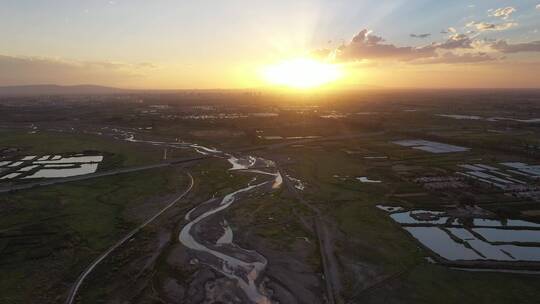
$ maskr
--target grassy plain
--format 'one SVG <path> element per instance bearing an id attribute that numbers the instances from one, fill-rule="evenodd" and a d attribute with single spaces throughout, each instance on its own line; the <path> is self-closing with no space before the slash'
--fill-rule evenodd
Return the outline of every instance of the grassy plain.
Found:
<path id="1" fill-rule="evenodd" d="M 4 303 L 50 303 L 57 302 L 82 270 L 97 256 L 148 215 L 126 216 L 142 205 L 149 214 L 164 203 L 157 198 L 172 193 L 180 192 L 187 186 L 188 180 L 178 169 L 166 168 L 59 185 L 0 195 L 0 271 L 2 275 L 0 282 L 0 290 Z M 0 146 L 21 148 L 23 153 L 28 155 L 79 152 L 90 150 L 106 153 L 105 162 L 111 166 L 117 166 L 141 164 L 156 159 L 155 155 L 152 151 L 135 149 L 133 145 L 91 136 L 58 134 L 26 134 L 15 132 L 0 135 Z M 149 200 L 156 200 L 153 207 L 145 207 Z"/>
<path id="2" fill-rule="evenodd" d="M 436 155 L 397 146 L 388 142 L 393 138 L 382 136 L 357 141 L 306 145 L 282 150 L 276 157 L 283 159 L 290 156 L 286 168 L 293 176 L 307 182 L 305 197 L 314 202 L 337 223 L 338 229 L 336 236 L 336 253 L 342 264 L 345 282 L 345 298 L 362 303 L 507 303 L 514 301 L 521 303 L 537 303 L 539 299 L 537 292 L 540 282 L 539 276 L 503 273 L 466 272 L 431 264 L 424 258 L 430 254 L 419 247 L 416 241 L 382 211 L 376 208 L 377 204 L 420 208 L 428 206 L 436 209 L 445 204 L 456 204 L 458 194 L 430 191 L 411 181 L 412 177 L 432 174 L 452 175 L 460 164 L 482 159 L 489 163 L 493 159 L 502 159 L 504 155 L 479 151 L 441 155 Z M 498 194 L 479 189 L 474 197 L 503 202 Z M 364 175 L 372 179 L 381 180 L 381 184 L 362 183 L 354 178 Z M 388 159 L 373 159 L 364 157 L 387 155 Z M 358 291 L 367 288 L 363 293 Z M 424 194 L 416 197 L 416 193 Z M 414 194 L 409 196 L 399 194 Z"/>

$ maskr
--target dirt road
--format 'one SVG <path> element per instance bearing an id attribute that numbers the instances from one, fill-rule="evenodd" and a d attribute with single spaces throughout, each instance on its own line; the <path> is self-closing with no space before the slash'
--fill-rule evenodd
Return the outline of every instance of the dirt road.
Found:
<path id="1" fill-rule="evenodd" d="M 318 240 L 326 288 L 328 300 L 329 304 L 343 303 L 340 295 L 341 287 L 341 283 L 338 265 L 334 252 L 332 238 L 327 226 L 324 222 L 320 210 L 305 200 L 295 187 L 285 172 L 280 168 L 280 172 L 283 177 L 283 181 L 287 188 L 295 197 L 301 203 L 317 214 L 313 219 L 314 227 L 314 231 Z"/>
<path id="2" fill-rule="evenodd" d="M 175 198 L 166 206 L 153 216 L 137 227 L 132 230 L 125 236 L 117 242 L 111 246 L 108 250 L 103 253 L 90 264 L 79 276 L 75 282 L 70 290 L 67 298 L 65 302 L 66 304 L 70 304 L 74 303 L 75 299 L 80 288 L 84 281 L 88 276 L 96 267 L 100 263 L 119 247 L 134 236 L 140 231 L 173 206 L 190 192 L 193 187 L 194 183 L 193 177 L 190 173 L 186 171 L 186 175 L 190 178 L 190 182 L 188 186 L 185 191 Z"/>

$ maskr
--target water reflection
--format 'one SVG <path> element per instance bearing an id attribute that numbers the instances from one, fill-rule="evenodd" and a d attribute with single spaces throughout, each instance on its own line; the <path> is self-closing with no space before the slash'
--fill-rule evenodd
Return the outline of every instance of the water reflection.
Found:
<path id="1" fill-rule="evenodd" d="M 462 209 L 445 211 L 419 210 L 403 211 L 402 207 L 390 207 L 378 205 L 378 209 L 388 212 L 390 217 L 399 224 L 424 246 L 443 259 L 450 261 L 504 261 L 516 262 L 520 261 L 535 262 L 540 262 L 540 224 L 528 221 L 516 219 L 501 220 L 490 218 L 470 218 L 474 215 L 464 213 Z M 472 209 L 481 214 L 481 209 L 476 207 Z M 459 213 L 462 217 L 454 216 Z"/>

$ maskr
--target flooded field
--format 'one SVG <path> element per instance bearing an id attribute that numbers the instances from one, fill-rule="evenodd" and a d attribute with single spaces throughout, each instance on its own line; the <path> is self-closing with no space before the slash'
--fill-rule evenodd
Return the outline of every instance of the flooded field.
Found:
<path id="1" fill-rule="evenodd" d="M 321 138 L 321 136 L 317 136 L 313 135 L 311 136 L 291 136 L 287 137 L 279 136 L 257 136 L 260 138 L 266 140 L 293 140 L 308 139 L 312 139 Z"/>
<path id="2" fill-rule="evenodd" d="M 534 118 L 522 119 L 506 117 L 484 117 L 475 115 L 471 115 L 449 114 L 436 114 L 436 116 L 450 118 L 460 120 L 481 120 L 493 122 L 500 121 L 514 121 L 524 123 L 540 123 L 540 118 Z"/>
<path id="3" fill-rule="evenodd" d="M 382 183 L 382 181 L 378 180 L 374 180 L 367 177 L 359 177 L 356 179 L 362 183 Z"/>
<path id="4" fill-rule="evenodd" d="M 436 116 L 451 118 L 461 120 L 463 119 L 468 120 L 481 120 L 485 118 L 479 116 L 473 115 L 466 115 L 448 114 L 437 114 Z"/>
<path id="5" fill-rule="evenodd" d="M 345 113 L 341 113 L 333 112 L 335 113 L 330 113 L 325 115 L 321 115 L 320 118 L 329 119 L 336 119 L 345 118 L 349 116 L 351 114 Z"/>
<path id="6" fill-rule="evenodd" d="M 536 186 L 536 182 L 540 177 L 540 166 L 536 165 L 530 165 L 519 162 L 505 162 L 497 164 L 489 165 L 476 163 L 474 164 L 463 164 L 457 166 L 463 169 L 468 169 L 464 172 L 457 172 L 457 174 L 475 180 L 504 191 L 509 195 L 525 198 L 529 198 L 538 201 L 540 200 L 540 187 Z"/>
<path id="7" fill-rule="evenodd" d="M 182 116 L 181 119 L 192 120 L 218 120 L 233 119 L 237 119 L 253 117 L 262 117 L 260 118 L 269 117 L 278 117 L 280 113 L 264 112 L 259 112 L 257 113 L 224 113 L 206 114 L 190 115 Z"/>
<path id="8" fill-rule="evenodd" d="M 518 162 L 505 162 L 507 163 L 502 163 L 500 164 L 514 169 L 514 170 L 510 172 L 520 172 L 517 174 L 521 174 L 525 176 L 536 178 L 540 178 L 540 165 L 529 165 L 524 163 Z"/>
<path id="9" fill-rule="evenodd" d="M 59 178 L 70 177 L 88 174 L 96 172 L 100 163 L 104 160 L 102 155 L 92 155 L 76 154 L 66 156 L 58 155 L 30 156 L 24 156 L 18 160 L 8 161 L 2 161 L 0 164 L 0 169 L 4 168 L 9 170 L 1 171 L 4 175 L 0 177 L 1 180 L 37 179 L 44 178 Z"/>
<path id="10" fill-rule="evenodd" d="M 401 146 L 408 147 L 415 149 L 437 154 L 442 153 L 465 152 L 470 150 L 470 148 L 463 147 L 452 145 L 436 142 L 425 140 L 400 140 L 398 141 L 394 141 L 393 143 Z"/>
<path id="11" fill-rule="evenodd" d="M 431 251 L 437 256 L 447 261 L 456 262 L 464 261 L 525 262 L 540 262 L 540 223 L 516 219 L 461 218 L 455 214 L 464 214 L 457 210 L 442 211 L 424 210 L 415 210 L 403 211 L 402 207 L 379 206 L 378 208 L 388 213 L 391 218 L 400 225 L 423 246 Z"/>

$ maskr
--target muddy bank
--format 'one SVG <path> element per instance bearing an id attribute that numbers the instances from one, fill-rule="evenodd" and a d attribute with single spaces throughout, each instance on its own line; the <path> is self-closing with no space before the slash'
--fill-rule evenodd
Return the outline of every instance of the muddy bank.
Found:
<path id="1" fill-rule="evenodd" d="M 315 266 L 307 262 L 313 259 L 313 253 L 317 250 L 314 244 L 300 239 L 293 244 L 291 251 L 281 251 L 272 249 L 273 246 L 262 239 L 255 237 L 249 233 L 240 233 L 237 242 L 244 247 L 252 248 L 267 258 L 269 262 L 264 273 L 264 277 L 260 283 L 267 291 L 272 302 L 279 303 L 324 303 L 324 295 L 321 274 Z M 225 303 L 252 303 L 237 286 L 237 281 L 219 273 L 199 260 L 200 254 L 194 254 L 181 245 L 175 243 L 168 252 L 165 261 L 169 269 L 168 274 L 158 281 L 156 286 L 167 303 L 211 303 L 218 301 Z M 212 259 L 211 254 L 202 259 Z"/>

